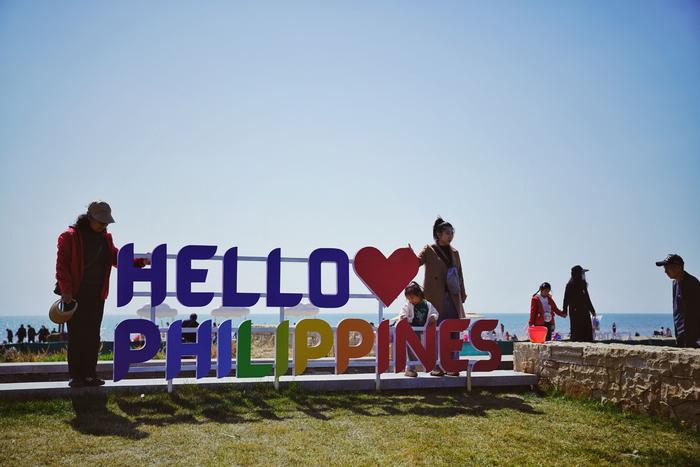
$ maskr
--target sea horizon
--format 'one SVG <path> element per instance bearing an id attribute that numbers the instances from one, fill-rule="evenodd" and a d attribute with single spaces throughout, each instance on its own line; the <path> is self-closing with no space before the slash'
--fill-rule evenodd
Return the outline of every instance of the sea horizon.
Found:
<path id="1" fill-rule="evenodd" d="M 600 320 L 599 337 L 612 333 L 612 323 L 616 324 L 617 334 L 625 338 L 639 334 L 639 336 L 653 336 L 654 331 L 661 327 L 674 329 L 671 311 L 656 313 L 637 313 L 625 312 L 597 314 Z M 500 324 L 504 325 L 504 331 L 522 338 L 527 335 L 528 313 L 516 312 L 504 313 L 485 312 L 478 314 L 487 319 L 497 319 L 499 323 L 497 330 L 500 334 Z M 41 325 L 45 325 L 51 330 L 57 326 L 49 320 L 47 315 L 28 315 L 0 315 L 0 342 L 6 339 L 6 329 L 11 329 L 14 334 L 21 324 L 30 324 L 38 330 Z M 377 319 L 377 312 L 327 312 L 322 310 L 315 317 L 327 321 L 331 326 L 335 326 L 344 318 L 360 318 L 375 323 Z M 100 332 L 102 341 L 112 341 L 114 328 L 125 319 L 140 317 L 134 313 L 105 313 Z M 279 312 L 251 312 L 245 319 L 253 321 L 253 325 L 274 325 L 279 323 Z M 174 317 L 156 317 L 156 323 L 163 328 L 176 320 L 185 320 L 191 313 L 180 313 Z M 556 331 L 566 338 L 569 332 L 569 318 L 563 318 L 555 316 Z M 220 323 L 230 318 L 212 317 L 210 313 L 196 312 L 200 323 L 210 318 L 216 323 Z M 396 312 L 385 311 L 382 318 L 389 319 L 398 316 Z M 305 317 L 287 316 L 286 318 L 292 325 Z M 245 320 L 239 317 L 231 319 L 235 326 Z"/>

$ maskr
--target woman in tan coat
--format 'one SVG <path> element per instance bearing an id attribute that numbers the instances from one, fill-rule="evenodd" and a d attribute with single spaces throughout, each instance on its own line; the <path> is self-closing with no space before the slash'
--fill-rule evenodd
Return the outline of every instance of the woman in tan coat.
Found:
<path id="1" fill-rule="evenodd" d="M 467 297 L 465 289 L 461 263 L 458 251 L 451 246 L 454 235 L 454 229 L 451 224 L 438 217 L 434 224 L 433 229 L 434 244 L 425 246 L 417 256 L 421 265 L 425 265 L 425 272 L 423 288 L 426 299 L 435 306 L 439 313 L 438 324 L 446 319 L 464 318 L 465 314 L 463 304 Z M 437 368 L 430 373 L 437 377 L 444 374 L 441 370 Z M 458 373 L 448 373 L 449 376 L 458 376 Z"/>

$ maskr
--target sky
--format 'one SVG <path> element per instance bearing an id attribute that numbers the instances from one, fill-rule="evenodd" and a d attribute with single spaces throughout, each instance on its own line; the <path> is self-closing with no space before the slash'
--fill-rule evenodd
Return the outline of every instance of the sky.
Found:
<path id="1" fill-rule="evenodd" d="M 264 256 L 280 246 L 283 256 L 306 257 L 317 247 L 340 247 L 351 257 L 363 246 L 375 246 L 387 254 L 409 243 L 417 250 L 432 241 L 432 224 L 439 214 L 456 228 L 453 245 L 460 252 L 469 296 L 465 309 L 479 313 L 529 312 L 529 299 L 542 281 L 552 282 L 554 299 L 561 305 L 563 288 L 575 263 L 589 269 L 590 294 L 598 312 L 671 312 L 671 283 L 654 262 L 675 251 L 684 257 L 687 271 L 700 275 L 700 5 L 692 1 L 360 2 L 90 2 L 0 1 L 0 277 L 4 299 L 3 315 L 44 314 L 53 300 L 57 236 L 96 198 L 110 202 L 117 223 L 109 226 L 117 244 L 133 243 L 143 253 L 165 242 L 171 254 L 190 244 L 217 245 L 219 254 L 236 245 L 241 255 Z M 303 264 L 284 264 L 282 271 L 283 291 L 307 292 L 307 275 Z M 265 291 L 265 268 L 260 264 L 240 265 L 240 290 Z M 131 314 L 147 300 L 138 298 L 122 309 L 116 306 L 117 273 L 112 274 L 106 314 Z M 207 282 L 194 290 L 221 291 L 220 263 L 198 260 L 194 265 L 210 269 Z M 342 311 L 375 311 L 372 301 L 352 301 Z M 324 268 L 324 291 L 333 290 L 333 269 Z M 352 292 L 367 292 L 353 274 Z M 170 298 L 168 303 L 182 313 L 189 311 Z M 174 285 L 174 265 L 169 270 L 168 282 Z M 398 312 L 399 299 L 389 309 Z"/>

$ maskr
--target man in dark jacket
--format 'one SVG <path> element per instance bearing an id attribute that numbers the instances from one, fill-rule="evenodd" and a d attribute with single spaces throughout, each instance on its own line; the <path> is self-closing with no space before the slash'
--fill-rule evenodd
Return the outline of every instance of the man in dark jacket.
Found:
<path id="1" fill-rule="evenodd" d="M 117 266 L 118 250 L 113 242 L 111 234 L 106 231 L 107 225 L 114 222 L 109 204 L 97 200 L 90 204 L 86 213 L 79 216 L 75 224 L 71 226 L 59 236 L 56 269 L 58 289 L 64 303 L 70 305 L 75 299 L 79 304 L 73 316 L 68 322 L 68 362 L 71 387 L 97 386 L 105 383 L 95 375 L 100 343 L 100 331 L 104 310 L 104 304 L 108 294 L 111 266 Z M 141 267 L 151 263 L 147 260 L 140 258 L 134 260 L 134 266 Z"/>
<path id="2" fill-rule="evenodd" d="M 678 347 L 691 347 L 696 348 L 700 347 L 700 283 L 697 278 L 685 271 L 683 258 L 676 254 L 669 254 L 666 259 L 656 262 L 657 267 L 663 266 L 665 272 L 673 282 L 673 317 L 677 343 Z"/>
<path id="3" fill-rule="evenodd" d="M 26 330 L 23 324 L 22 323 L 16 332 L 17 343 L 23 344 L 25 337 L 26 339 Z"/>
<path id="4" fill-rule="evenodd" d="M 35 343 L 35 340 L 37 332 L 36 331 L 34 327 L 29 324 L 28 325 L 28 343 Z"/>
<path id="5" fill-rule="evenodd" d="M 47 328 L 46 328 L 43 324 L 38 332 L 38 339 L 40 343 L 46 343 L 49 332 Z"/>
<path id="6" fill-rule="evenodd" d="M 183 321 L 182 326 L 184 328 L 196 328 L 200 325 L 197 320 L 198 317 L 196 313 L 192 313 L 188 320 Z M 182 335 L 182 342 L 196 342 L 196 337 L 197 337 L 196 333 L 190 332 L 187 333 L 183 332 Z"/>

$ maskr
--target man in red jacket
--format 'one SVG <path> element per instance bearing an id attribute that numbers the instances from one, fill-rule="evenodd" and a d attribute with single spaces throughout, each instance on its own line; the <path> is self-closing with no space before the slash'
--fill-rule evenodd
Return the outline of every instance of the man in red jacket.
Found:
<path id="1" fill-rule="evenodd" d="M 107 225 L 114 222 L 110 207 L 106 202 L 96 201 L 90 204 L 86 213 L 78 216 L 77 221 L 59 236 L 56 269 L 56 277 L 62 300 L 69 307 L 74 301 L 78 301 L 78 307 L 68 324 L 68 361 L 71 387 L 94 386 L 104 385 L 104 381 L 96 377 L 96 368 L 100 344 L 100 331 L 104 310 L 104 304 L 109 292 L 109 279 L 112 266 L 117 266 L 118 250 L 113 242 L 111 234 L 106 231 Z M 134 264 L 139 268 L 151 263 L 146 259 L 135 259 Z"/>

